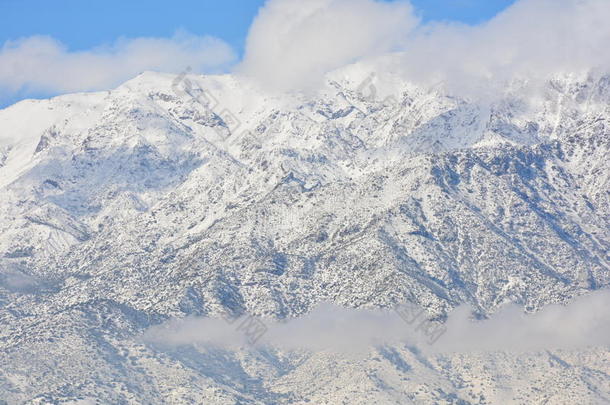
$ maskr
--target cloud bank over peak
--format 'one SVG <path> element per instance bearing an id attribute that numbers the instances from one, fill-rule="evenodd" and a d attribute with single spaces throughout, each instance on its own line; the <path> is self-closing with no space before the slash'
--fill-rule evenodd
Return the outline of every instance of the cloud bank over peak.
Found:
<path id="1" fill-rule="evenodd" d="M 610 25 L 606 23 L 610 12 L 610 2 L 603 0 L 521 0 L 488 22 L 478 26 L 464 26 L 452 24 L 441 24 L 422 27 L 407 41 L 401 66 L 405 77 L 417 82 L 428 82 L 442 81 L 455 90 L 460 90 L 460 86 L 485 88 L 492 84 L 492 91 L 508 82 L 516 80 L 534 81 L 567 74 L 584 74 L 596 70 L 607 72 L 610 68 L 610 55 L 605 49 L 610 38 Z"/>
<path id="2" fill-rule="evenodd" d="M 239 71 L 256 78 L 263 84 L 282 90 L 307 87 L 317 85 L 321 77 L 329 71 L 359 60 L 399 49 L 408 33 L 416 27 L 418 23 L 410 3 L 403 1 L 385 3 L 368 0 L 309 0 L 305 2 L 298 0 L 270 0 L 261 10 L 251 27 L 247 41 L 245 57 Z"/>
<path id="3" fill-rule="evenodd" d="M 294 0 L 269 0 L 252 25 L 248 38 L 245 57 L 238 71 L 255 78 L 268 87 L 281 90 L 301 89 L 321 84 L 324 74 L 348 64 L 394 51 L 400 51 L 399 63 L 379 67 L 379 71 L 393 69 L 406 79 L 418 84 L 431 85 L 442 81 L 453 91 L 471 91 L 489 88 L 490 83 L 502 85 L 511 80 L 534 80 L 560 74 L 586 72 L 593 69 L 609 70 L 610 66 L 610 55 L 606 50 L 610 37 L 610 24 L 606 23 L 610 12 L 610 2 L 606 0 L 520 0 L 488 22 L 475 26 L 452 23 L 420 23 L 408 1 L 383 2 L 371 0 L 316 0 L 305 2 Z"/>

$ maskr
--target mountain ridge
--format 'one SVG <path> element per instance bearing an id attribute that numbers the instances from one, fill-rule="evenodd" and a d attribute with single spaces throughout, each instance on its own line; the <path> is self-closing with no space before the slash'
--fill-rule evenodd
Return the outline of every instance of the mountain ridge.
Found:
<path id="1" fill-rule="evenodd" d="M 2 188 L 0 234 L 0 311 L 7 328 L 0 335 L 5 374 L 0 376 L 0 390 L 26 401 L 45 388 L 28 389 L 15 382 L 20 369 L 38 373 L 22 359 L 21 346 L 43 355 L 29 331 L 41 322 L 50 328 L 36 333 L 56 341 L 66 334 L 80 354 L 91 352 L 101 368 L 100 382 L 119 374 L 140 381 L 112 394 L 129 404 L 148 387 L 160 387 L 144 381 L 162 362 L 140 374 L 111 352 L 142 350 L 147 356 L 131 355 L 133 362 L 158 361 L 168 355 L 132 340 L 148 327 L 174 317 L 197 316 L 221 317 L 224 311 L 281 319 L 302 316 L 323 300 L 349 307 L 387 307 L 410 301 L 424 308 L 436 322 L 445 320 L 448 312 L 463 302 L 472 305 L 478 317 L 487 317 L 507 302 L 518 302 L 529 312 L 608 286 L 610 279 L 608 131 L 610 87 L 608 75 L 581 81 L 550 79 L 539 98 L 522 99 L 514 88 L 492 103 L 469 101 L 404 82 L 401 95 L 381 97 L 377 90 L 388 86 L 381 75 L 360 74 L 362 81 L 348 77 L 353 68 L 334 73 L 322 93 L 289 99 L 265 93 L 240 77 L 186 76 L 146 73 L 112 91 L 59 97 L 49 101 L 23 102 L 0 112 L 0 184 Z M 272 401 L 323 400 L 300 383 L 286 396 L 268 387 L 282 380 L 281 351 L 260 362 L 264 352 L 224 354 L 206 350 L 199 354 L 215 364 L 213 381 L 182 389 L 183 398 L 194 398 L 209 383 L 229 398 L 226 403 L 256 403 L 259 388 Z M 422 403 L 480 403 L 446 375 L 469 373 L 437 366 L 446 360 L 423 359 L 409 348 L 386 348 L 421 364 L 429 378 L 426 387 L 442 384 L 449 392 L 427 392 Z M 165 376 L 187 367 L 189 379 L 208 374 L 177 351 Z M 307 371 L 297 366 L 325 355 L 290 353 L 291 377 L 307 381 Z M 223 381 L 219 356 L 241 357 L 231 384 Z M 401 386 L 394 379 L 413 375 L 398 366 L 398 377 L 366 378 L 367 384 Z M 371 387 L 358 394 L 334 391 L 336 398 L 383 398 Z M 276 380 L 250 375 L 240 368 L 273 368 Z M 263 385 L 253 391 L 228 387 L 254 380 Z M 393 288 L 378 291 L 377 286 L 389 277 Z M 46 385 L 53 398 L 59 398 L 59 388 Z M 592 399 L 598 395 L 593 388 L 581 390 Z M 608 386 L 607 374 L 593 385 Z M 564 380 L 579 385 L 580 374 Z M 596 348 L 598 355 L 607 358 L 608 350 Z M 353 377 L 355 367 L 341 369 Z M 482 361 L 504 356 L 495 352 Z M 552 360 L 551 353 L 535 355 Z M 578 360 L 579 352 L 565 355 Z M 480 392 L 497 392 L 497 386 Z"/>

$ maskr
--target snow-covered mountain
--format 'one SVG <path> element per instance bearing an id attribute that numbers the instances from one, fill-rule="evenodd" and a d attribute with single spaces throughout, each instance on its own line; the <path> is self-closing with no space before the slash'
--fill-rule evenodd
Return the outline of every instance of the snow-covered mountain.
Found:
<path id="1" fill-rule="evenodd" d="M 514 355 L 505 352 L 427 356 L 411 345 L 374 347 L 366 356 L 352 358 L 333 353 L 255 347 L 231 350 L 189 345 L 167 350 L 140 340 L 142 331 L 169 318 L 247 313 L 265 319 L 287 319 L 303 315 L 325 300 L 350 308 L 390 307 L 407 301 L 423 307 L 434 322 L 443 322 L 451 309 L 465 302 L 483 319 L 508 301 L 522 304 L 531 313 L 550 303 L 561 303 L 610 285 L 610 198 L 609 194 L 610 76 L 554 77 L 533 94 L 516 84 L 494 100 L 468 100 L 391 77 L 377 77 L 357 65 L 330 74 L 325 88 L 314 94 L 275 95 L 238 76 L 193 76 L 144 73 L 112 91 L 24 101 L 0 112 L 0 396 L 8 403 L 202 403 L 208 404 L 283 403 L 417 403 L 610 403 L 610 353 L 606 347 Z"/>

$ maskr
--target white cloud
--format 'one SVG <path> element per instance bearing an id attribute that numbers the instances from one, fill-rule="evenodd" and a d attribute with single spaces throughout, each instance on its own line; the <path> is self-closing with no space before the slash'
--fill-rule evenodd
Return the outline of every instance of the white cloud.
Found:
<path id="1" fill-rule="evenodd" d="M 442 82 L 451 90 L 457 92 L 494 92 L 502 88 L 507 81 L 526 79 L 532 81 L 558 74 L 587 72 L 592 69 L 608 70 L 610 66 L 610 53 L 606 51 L 610 39 L 610 24 L 606 21 L 610 15 L 610 0 L 520 0 L 491 20 L 478 26 L 469 26 L 453 23 L 437 23 L 419 24 L 408 1 L 384 2 L 369 0 L 270 0 L 253 23 L 248 38 L 245 58 L 239 71 L 256 78 L 263 84 L 281 89 L 299 89 L 320 84 L 325 73 L 348 64 L 392 51 L 400 51 L 402 57 L 394 58 L 391 66 L 383 62 L 375 68 L 380 76 L 387 70 L 397 70 L 402 77 L 415 83 L 427 86 Z"/>
<path id="2" fill-rule="evenodd" d="M 606 22 L 610 11 L 610 0 L 520 0 L 488 22 L 475 26 L 447 23 L 421 23 L 408 0 L 384 1 L 372 0 L 270 0 L 262 8 L 250 28 L 244 58 L 236 70 L 275 90 L 300 90 L 314 88 L 322 83 L 325 74 L 354 62 L 376 60 L 371 65 L 381 79 L 385 71 L 391 71 L 416 84 L 430 86 L 442 81 L 450 91 L 471 94 L 494 93 L 502 89 L 507 81 L 526 78 L 529 82 L 559 74 L 587 72 L 592 69 L 610 71 L 610 53 L 606 51 L 610 38 L 610 25 Z M 145 70 L 178 72 L 191 65 L 196 71 L 213 72 L 228 66 L 237 59 L 231 48 L 219 39 L 180 34 L 170 38 L 141 38 L 120 40 L 111 45 L 74 53 L 51 37 L 33 37 L 6 42 L 0 50 L 0 88 L 10 94 L 39 92 L 57 93 L 111 88 Z M 375 58 L 395 51 L 390 65 L 387 58 Z"/>
<path id="3" fill-rule="evenodd" d="M 14 93 L 18 91 L 29 93 L 41 92 L 56 93 L 110 89 L 146 70 L 152 70 L 168 72 L 179 72 L 190 66 L 196 71 L 216 71 L 235 61 L 235 55 L 230 46 L 218 39 L 206 36 L 200 37 L 184 33 L 179 33 L 171 38 L 144 38 L 122 39 L 113 44 L 89 50 L 72 52 L 54 38 L 43 36 L 35 36 L 7 42 L 0 48 L 0 87 Z"/>
<path id="4" fill-rule="evenodd" d="M 607 71 L 610 67 L 610 54 L 606 51 L 610 38 L 610 24 L 606 23 L 610 12 L 610 2 L 606 0 L 520 0 L 488 22 L 474 27 L 452 24 L 439 24 L 420 28 L 405 45 L 405 52 L 402 64 L 404 76 L 416 82 L 431 83 L 442 80 L 452 90 L 480 91 L 485 89 L 492 93 L 509 81 L 526 79 L 530 82 L 565 74 L 585 74 L 592 70 Z"/>
<path id="5" fill-rule="evenodd" d="M 263 84 L 270 88 L 284 90 L 299 89 L 317 85 L 323 75 L 329 71 L 364 58 L 382 54 L 394 50 L 403 43 L 407 35 L 418 23 L 409 3 L 405 1 L 385 3 L 368 0 L 270 0 L 260 11 L 250 29 L 246 47 L 246 52 L 240 71 L 259 80 Z"/>
<path id="6" fill-rule="evenodd" d="M 257 344 L 270 345 L 284 349 L 302 348 L 311 350 L 358 351 L 380 344 L 414 344 L 429 353 L 484 351 L 534 351 L 559 348 L 576 349 L 591 346 L 610 345 L 610 312 L 606 311 L 610 303 L 610 290 L 602 290 L 576 299 L 567 306 L 551 305 L 534 314 L 526 315 L 521 307 L 510 305 L 500 310 L 488 320 L 476 321 L 470 319 L 471 309 L 465 306 L 459 307 L 451 313 L 445 325 L 448 330 L 429 346 L 429 338 L 420 327 L 422 318 L 409 324 L 392 311 L 379 311 L 346 309 L 327 304 L 321 305 L 309 314 L 283 324 L 266 322 L 267 331 L 261 336 Z M 188 318 L 184 320 L 173 320 L 166 324 L 149 329 L 145 335 L 146 341 L 171 345 L 200 344 L 231 348 L 246 344 L 248 336 L 245 328 L 239 328 L 240 321 L 230 324 L 221 319 L 199 318 Z"/>

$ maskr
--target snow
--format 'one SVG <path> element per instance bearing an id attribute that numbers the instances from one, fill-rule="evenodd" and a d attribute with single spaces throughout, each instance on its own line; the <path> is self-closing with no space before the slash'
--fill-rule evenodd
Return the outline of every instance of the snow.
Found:
<path id="1" fill-rule="evenodd" d="M 40 101 L 29 100 L 0 111 L 0 319 L 0 391 L 14 402 L 46 398 L 79 401 L 198 403 L 374 403 L 511 403 L 578 398 L 591 403 L 607 401 L 609 352 L 606 348 L 515 355 L 508 353 L 427 357 L 408 347 L 378 347 L 362 358 L 350 359 L 331 353 L 243 349 L 231 352 L 189 347 L 174 351 L 144 345 L 138 338 L 145 329 L 170 317 L 201 315 L 219 317 L 224 310 L 243 311 L 268 319 L 302 316 L 323 300 L 350 307 L 389 306 L 406 301 L 415 302 L 439 320 L 460 303 L 471 303 L 482 317 L 491 314 L 504 302 L 518 302 L 531 311 L 609 286 L 609 147 L 610 92 L 607 77 L 555 78 L 537 98 L 511 87 L 494 102 L 458 99 L 436 88 L 419 87 L 367 64 L 357 64 L 331 73 L 327 86 L 316 94 L 270 94 L 241 76 L 190 76 L 192 94 L 212 96 L 216 104 L 211 110 L 183 91 L 174 92 L 175 75 L 146 72 L 110 92 L 68 95 Z M 375 98 L 361 93 L 361 84 L 375 71 Z M 376 282 L 388 274 L 395 276 L 393 288 L 376 294 Z M 226 109 L 242 123 L 236 129 L 221 118 Z M 18 275 L 31 284 L 18 290 L 8 282 Z M 28 376 L 25 385 L 15 376 Z"/>

